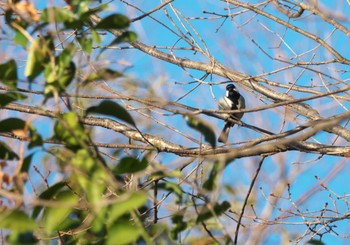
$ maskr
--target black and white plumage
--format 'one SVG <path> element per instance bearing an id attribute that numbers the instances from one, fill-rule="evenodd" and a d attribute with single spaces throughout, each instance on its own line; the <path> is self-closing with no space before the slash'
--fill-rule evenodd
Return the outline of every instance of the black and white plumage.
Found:
<path id="1" fill-rule="evenodd" d="M 219 109 L 222 110 L 235 110 L 244 109 L 245 107 L 245 100 L 243 96 L 239 93 L 236 87 L 232 84 L 228 84 L 226 87 L 226 93 L 225 97 L 221 98 L 219 101 Z M 230 128 L 234 126 L 234 123 L 227 121 L 218 139 L 219 142 L 226 143 L 228 139 Z M 239 112 L 241 113 L 227 114 L 227 118 L 230 117 L 234 119 L 239 120 L 243 117 L 244 112 Z"/>

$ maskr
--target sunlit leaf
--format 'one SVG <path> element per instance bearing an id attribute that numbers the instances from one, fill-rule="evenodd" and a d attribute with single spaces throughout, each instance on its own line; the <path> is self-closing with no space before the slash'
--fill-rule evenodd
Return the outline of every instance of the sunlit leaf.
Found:
<path id="1" fill-rule="evenodd" d="M 70 10 L 66 8 L 52 7 L 42 10 L 41 19 L 44 22 L 50 22 L 50 20 L 54 20 L 57 22 L 70 22 L 75 20 L 76 18 L 73 12 Z"/>
<path id="2" fill-rule="evenodd" d="M 106 229 L 106 222 L 107 206 L 105 206 L 103 207 L 98 209 L 98 211 L 95 215 L 94 219 L 92 222 L 91 227 L 91 231 L 93 231 L 95 233 L 105 233 Z"/>
<path id="3" fill-rule="evenodd" d="M 82 20 L 78 19 L 76 15 L 70 10 L 68 8 L 50 7 L 51 8 L 44 9 L 41 16 L 41 20 L 45 23 L 49 23 L 53 20 L 57 23 L 63 23 L 66 28 L 73 28 L 78 29 L 82 28 L 84 23 Z"/>
<path id="4" fill-rule="evenodd" d="M 54 134 L 53 138 L 56 140 L 62 141 L 66 143 L 68 148 L 74 150 L 76 150 L 82 147 L 81 143 L 85 142 L 83 141 L 88 139 L 88 137 L 85 131 L 83 126 L 80 122 L 78 115 L 74 112 L 73 111 L 62 114 L 56 123 L 54 127 Z"/>
<path id="5" fill-rule="evenodd" d="M 44 213 L 45 227 L 46 231 L 50 234 L 52 231 L 56 230 L 59 225 L 66 219 L 73 209 L 73 206 L 77 203 L 78 199 L 71 191 L 62 191 L 56 196 L 55 201 L 57 202 L 57 206 L 53 207 L 47 207 Z"/>
<path id="6" fill-rule="evenodd" d="M 105 183 L 107 180 L 106 170 L 102 166 L 102 160 L 97 158 L 93 156 L 89 150 L 85 148 L 81 148 L 76 151 L 74 156 L 70 159 L 70 163 L 75 167 L 75 169 L 79 170 L 80 174 L 74 176 L 74 178 L 85 191 L 88 201 L 97 205 L 101 202 L 103 195 L 104 190 L 105 191 L 106 187 Z"/>
<path id="7" fill-rule="evenodd" d="M 46 37 L 39 38 L 32 42 L 29 50 L 28 55 L 27 64 L 25 70 L 25 76 L 28 77 L 29 81 L 33 81 L 44 69 L 46 64 L 48 64 L 50 60 L 50 54 L 53 54 L 54 49 L 54 45 L 51 37 L 48 36 Z"/>
<path id="8" fill-rule="evenodd" d="M 121 197 L 119 198 L 124 201 L 122 201 L 118 202 L 111 207 L 107 217 L 108 217 L 107 224 L 111 224 L 120 217 L 127 213 L 136 209 L 142 206 L 147 200 L 147 196 L 145 193 L 139 192 L 135 192 L 125 199 L 125 197 L 129 195 L 130 194 L 125 194 Z"/>
<path id="9" fill-rule="evenodd" d="M 108 231 L 107 241 L 106 244 L 109 245 L 117 245 L 128 244 L 136 242 L 142 232 L 142 228 L 139 227 L 135 224 L 133 224 L 129 221 L 122 221 L 124 222 L 119 222 L 110 227 Z"/>
<path id="10" fill-rule="evenodd" d="M 67 45 L 67 46 L 55 60 L 55 66 L 51 65 L 45 66 L 44 77 L 46 78 L 46 82 L 44 92 L 47 99 L 53 96 L 54 92 L 60 93 L 65 92 L 68 87 L 75 77 L 76 68 L 75 64 L 72 60 L 74 55 L 76 51 L 76 47 L 71 45 Z"/>
<path id="11" fill-rule="evenodd" d="M 91 34 L 94 41 L 98 44 L 102 43 L 101 42 L 101 39 L 99 34 L 96 30 L 92 29 L 91 30 Z"/>
<path id="12" fill-rule="evenodd" d="M 149 179 L 156 179 L 166 177 L 174 178 L 178 178 L 182 176 L 183 175 L 181 171 L 177 170 L 169 171 L 158 170 L 154 172 L 149 176 Z"/>
<path id="13" fill-rule="evenodd" d="M 71 163 L 79 168 L 83 169 L 86 171 L 92 171 L 95 164 L 95 162 L 93 158 L 91 157 L 90 152 L 86 149 L 79 149 L 74 156 Z"/>
<path id="14" fill-rule="evenodd" d="M 31 218 L 26 214 L 22 211 L 18 210 L 15 210 L 8 214 L 7 214 L 3 210 L 0 219 L 0 227 L 3 228 L 11 230 L 17 232 L 23 232 L 32 231 L 36 229 L 37 225 L 36 221 Z"/>
<path id="15" fill-rule="evenodd" d="M 14 42 L 19 45 L 20 45 L 24 48 L 26 48 L 27 44 L 28 44 L 28 40 L 26 36 L 20 31 L 16 31 L 16 34 L 14 38 Z"/>

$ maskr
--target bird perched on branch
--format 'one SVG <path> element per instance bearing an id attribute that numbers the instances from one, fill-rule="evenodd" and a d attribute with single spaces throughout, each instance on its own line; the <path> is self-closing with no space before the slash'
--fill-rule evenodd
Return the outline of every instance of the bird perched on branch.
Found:
<path id="1" fill-rule="evenodd" d="M 243 96 L 239 93 L 236 87 L 232 84 L 228 84 L 226 87 L 226 95 L 219 100 L 219 109 L 222 110 L 235 110 L 244 109 L 245 107 L 245 100 Z M 234 123 L 232 122 L 227 121 L 218 139 L 219 142 L 226 143 L 228 139 L 230 128 L 234 126 Z M 240 113 L 227 114 L 227 118 L 230 118 L 229 117 L 233 119 L 240 120 L 243 116 L 244 112 L 238 112 Z"/>

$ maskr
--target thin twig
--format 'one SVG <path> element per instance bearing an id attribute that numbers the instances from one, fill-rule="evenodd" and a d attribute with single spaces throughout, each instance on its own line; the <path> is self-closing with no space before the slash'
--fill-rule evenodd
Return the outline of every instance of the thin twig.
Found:
<path id="1" fill-rule="evenodd" d="M 239 228 L 240 228 L 242 219 L 245 211 L 246 206 L 248 202 L 248 200 L 253 188 L 256 180 L 261 169 L 261 167 L 266 157 L 267 156 L 262 156 L 257 169 L 255 175 L 252 180 L 249 188 L 245 199 L 243 204 L 242 208 L 237 224 L 235 233 L 234 244 L 237 244 L 238 240 Z"/>

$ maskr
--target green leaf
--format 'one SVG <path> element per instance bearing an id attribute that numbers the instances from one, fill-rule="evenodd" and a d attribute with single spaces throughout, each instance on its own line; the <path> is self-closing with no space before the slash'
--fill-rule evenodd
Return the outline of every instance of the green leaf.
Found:
<path id="1" fill-rule="evenodd" d="M 51 64 L 45 66 L 44 75 L 46 79 L 46 83 L 44 93 L 47 99 L 53 96 L 54 92 L 60 93 L 65 92 L 70 83 L 72 82 L 75 77 L 76 68 L 75 64 L 72 60 L 74 55 L 76 51 L 76 47 L 71 45 L 67 45 L 67 46 L 56 59 L 55 66 Z"/>
<path id="2" fill-rule="evenodd" d="M 55 21 L 56 22 L 70 22 L 75 20 L 76 18 L 73 12 L 70 10 L 66 8 L 53 7 L 49 7 L 49 8 L 43 10 L 43 11 L 41 15 L 41 21 L 49 23 L 53 18 Z"/>
<path id="3" fill-rule="evenodd" d="M 168 171 L 162 170 L 159 169 L 151 174 L 148 178 L 149 179 L 158 179 L 167 177 L 170 178 L 179 178 L 183 176 L 182 172 L 179 170 Z"/>
<path id="4" fill-rule="evenodd" d="M 32 231 L 36 229 L 37 225 L 36 221 L 32 219 L 26 214 L 22 211 L 18 210 L 15 210 L 8 214 L 7 215 L 5 211 L 2 211 L 2 213 L 0 217 L 0 227 L 3 228 L 8 229 L 12 231 L 20 233 L 23 232 Z"/>
<path id="5" fill-rule="evenodd" d="M 26 122 L 21 119 L 17 118 L 9 118 L 2 121 L 0 121 L 0 132 L 12 132 L 13 130 L 24 129 L 26 125 Z"/>
<path id="6" fill-rule="evenodd" d="M 53 54 L 54 50 L 54 45 L 52 40 L 53 39 L 48 36 L 40 38 L 39 38 L 32 42 L 28 54 L 27 64 L 25 70 L 25 76 L 28 77 L 29 81 L 33 81 L 44 69 L 45 65 L 49 64 L 50 58 L 50 53 Z"/>
<path id="7" fill-rule="evenodd" d="M 108 5 L 107 3 L 103 3 L 96 7 L 91 9 L 90 10 L 88 5 L 86 8 L 87 9 L 82 9 L 81 11 L 77 11 L 79 16 L 79 19 L 82 21 L 89 21 L 90 16 L 96 14 L 104 10 L 108 9 Z"/>
<path id="8" fill-rule="evenodd" d="M 216 139 L 215 134 L 213 130 L 209 124 L 203 121 L 203 120 L 193 116 L 185 115 L 184 117 L 190 127 L 198 131 L 202 134 L 203 134 L 206 141 L 211 144 L 211 145 L 214 149 L 216 146 Z"/>
<path id="9" fill-rule="evenodd" d="M 17 67 L 16 62 L 12 59 L 7 62 L 2 64 L 0 64 L 0 81 L 11 88 L 16 89 L 17 85 L 18 76 L 17 75 Z"/>
<path id="10" fill-rule="evenodd" d="M 109 80 L 110 80 L 121 77 L 123 74 L 120 72 L 107 68 L 103 69 L 100 70 L 96 72 L 98 73 L 96 73 L 100 79 Z"/>
<path id="11" fill-rule="evenodd" d="M 76 153 L 72 159 L 71 163 L 75 166 L 81 169 L 83 169 L 87 172 L 93 172 L 95 166 L 95 162 L 90 153 L 87 149 L 79 149 Z"/>
<path id="12" fill-rule="evenodd" d="M 14 152 L 11 149 L 8 145 L 1 141 L 0 142 L 0 159 L 7 160 L 12 160 L 19 159 L 18 155 Z"/>
<path id="13" fill-rule="evenodd" d="M 78 217 L 74 216 L 72 216 L 67 219 L 63 220 L 61 224 L 58 227 L 59 230 L 68 230 L 77 229 L 80 225 L 81 227 L 81 221 Z M 65 243 L 68 244 L 72 244 L 70 243 Z"/>
<path id="14" fill-rule="evenodd" d="M 21 100 L 23 100 L 27 98 L 28 97 L 20 93 L 14 92 L 8 92 L 6 93 L 1 93 L 0 96 L 0 106 L 4 106 L 14 101 Z"/>
<path id="15" fill-rule="evenodd" d="M 324 245 L 326 244 L 319 240 L 310 240 L 306 243 L 308 244 L 319 245 Z"/>
<path id="16" fill-rule="evenodd" d="M 168 181 L 167 182 L 163 182 L 158 184 L 158 188 L 167 190 L 168 191 L 175 193 L 178 197 L 181 202 L 183 191 L 179 185 L 175 183 Z"/>
<path id="17" fill-rule="evenodd" d="M 64 187 L 66 186 L 66 182 L 58 182 L 50 187 L 39 195 L 39 200 L 41 199 L 45 200 L 49 200 L 53 198 L 57 193 L 60 190 Z M 35 218 L 37 218 L 40 213 L 41 209 L 42 211 L 42 206 L 36 206 L 33 211 L 32 217 Z"/>
<path id="18" fill-rule="evenodd" d="M 184 215 L 185 210 L 181 210 L 181 211 L 172 216 L 172 223 L 173 223 L 171 231 L 171 237 L 175 240 L 179 239 L 178 238 L 178 234 L 185 230 L 188 226 L 188 222 L 183 221 Z"/>
<path id="19" fill-rule="evenodd" d="M 216 186 L 218 174 L 220 170 L 220 166 L 219 162 L 215 162 L 213 165 L 213 166 L 209 175 L 208 179 L 204 182 L 203 187 L 204 188 L 210 191 L 214 190 L 215 186 Z"/>
<path id="20" fill-rule="evenodd" d="M 128 27 L 129 27 L 130 23 L 129 19 L 125 16 L 120 14 L 113 14 L 111 15 L 106 17 L 101 20 L 95 27 L 95 29 L 124 29 Z"/>
<path id="21" fill-rule="evenodd" d="M 14 38 L 14 42 L 19 45 L 20 45 L 24 48 L 26 48 L 28 43 L 28 39 L 27 38 L 22 32 L 17 30 L 16 33 L 15 37 Z"/>
<path id="22" fill-rule="evenodd" d="M 137 241 L 143 230 L 135 224 L 133 224 L 129 221 L 125 221 L 123 222 L 119 222 L 110 227 L 108 231 L 107 239 L 106 244 L 109 245 L 122 245 L 134 243 Z"/>
<path id="23" fill-rule="evenodd" d="M 30 155 L 26 156 L 24 160 L 20 171 L 24 173 L 28 173 L 29 169 L 32 159 L 35 154 L 36 153 L 31 153 Z"/>
<path id="24" fill-rule="evenodd" d="M 12 24 L 12 22 L 13 22 L 15 18 L 13 18 L 14 14 L 14 12 L 11 8 L 7 8 L 5 12 L 5 17 L 6 23 Z M 14 27 L 10 25 L 12 28 Z M 16 13 L 15 15 L 17 15 Z"/>
<path id="25" fill-rule="evenodd" d="M 43 144 L 43 140 L 41 136 L 33 126 L 31 126 L 29 127 L 30 137 L 30 143 L 28 145 L 28 149 L 31 149 L 35 147 L 42 146 Z"/>
<path id="26" fill-rule="evenodd" d="M 109 46 L 110 46 L 124 42 L 133 42 L 137 40 L 137 34 L 134 32 L 130 31 L 126 31 L 122 33 L 123 34 L 119 36 L 111 42 Z"/>
<path id="27" fill-rule="evenodd" d="M 78 198 L 70 191 L 63 191 L 57 194 L 55 201 L 57 201 L 56 206 L 54 207 L 50 207 L 46 208 L 45 213 L 44 211 L 45 228 L 48 233 L 49 234 L 55 230 L 56 230 L 59 225 L 66 220 L 69 215 L 72 211 L 74 206 L 78 201 Z"/>
<path id="28" fill-rule="evenodd" d="M 95 73 L 89 75 L 83 82 L 84 86 L 85 85 L 91 82 L 95 82 L 102 79 L 103 80 L 111 80 L 122 76 L 123 74 L 117 71 L 111 70 L 113 69 L 105 68 L 107 69 L 103 69 L 99 70 Z"/>
<path id="29" fill-rule="evenodd" d="M 135 192 L 130 195 L 126 193 L 119 197 L 118 199 L 122 200 L 111 206 L 110 210 L 107 216 L 108 217 L 107 222 L 107 224 L 112 224 L 120 217 L 132 211 L 141 207 L 147 200 L 147 196 L 145 193 L 141 192 Z"/>
<path id="30" fill-rule="evenodd" d="M 98 211 L 94 216 L 94 218 L 91 224 L 91 231 L 96 234 L 96 233 L 105 234 L 106 232 L 106 216 L 108 207 L 106 206 L 102 207 L 103 208 L 99 207 L 98 209 Z M 101 199 L 100 201 L 102 201 Z"/>
<path id="31" fill-rule="evenodd" d="M 108 100 L 104 100 L 97 106 L 93 106 L 87 109 L 86 114 L 95 113 L 114 117 L 130 124 L 136 127 L 136 125 L 133 119 L 130 115 L 123 107 L 116 103 L 112 101 Z"/>
<path id="32" fill-rule="evenodd" d="M 81 148 L 84 141 L 88 140 L 88 137 L 85 131 L 83 126 L 80 122 L 78 115 L 74 112 L 73 111 L 62 114 L 56 123 L 54 127 L 54 134 L 53 138 L 57 140 L 62 141 L 66 143 L 68 148 L 75 151 L 76 150 Z"/>
<path id="33" fill-rule="evenodd" d="M 25 232 L 21 233 L 13 232 L 7 238 L 7 242 L 8 240 L 9 244 L 13 244 L 20 245 L 18 244 L 25 245 L 37 245 L 39 241 L 38 240 L 34 235 L 33 232 Z"/>
<path id="34" fill-rule="evenodd" d="M 91 29 L 91 34 L 94 41 L 98 44 L 102 43 L 101 42 L 101 39 L 99 34 L 98 33 L 98 32 L 93 29 Z"/>
<path id="35" fill-rule="evenodd" d="M 121 160 L 114 170 L 113 172 L 117 174 L 132 173 L 134 173 L 143 170 L 148 167 L 148 162 L 145 158 L 141 161 L 133 157 L 126 157 L 122 159 Z"/>
<path id="36" fill-rule="evenodd" d="M 58 182 L 50 187 L 39 195 L 39 199 L 43 199 L 48 200 L 55 196 L 59 190 L 60 190 L 64 187 L 68 185 L 67 184 L 66 182 Z"/>
<path id="37" fill-rule="evenodd" d="M 93 42 L 94 41 L 90 38 L 84 36 L 80 38 L 78 38 L 79 44 L 80 42 L 81 47 L 87 54 L 91 54 Z"/>
<path id="38" fill-rule="evenodd" d="M 207 220 L 215 216 L 219 216 L 224 213 L 224 212 L 230 208 L 230 203 L 226 201 L 223 201 L 221 204 L 215 203 L 213 210 L 209 210 L 207 207 L 203 207 L 199 214 L 197 218 L 196 223 L 199 223 Z"/>
<path id="39" fill-rule="evenodd" d="M 108 178 L 105 170 L 102 166 L 102 160 L 98 159 L 99 158 L 93 156 L 91 151 L 85 148 L 77 150 L 72 158 L 69 160 L 71 165 L 73 165 L 75 170 L 80 172 L 79 174 L 73 175 L 72 179 L 76 180 L 79 184 L 84 190 L 86 194 L 87 199 L 91 204 L 95 204 L 98 206 L 101 201 L 103 197 L 103 193 L 106 188 L 106 178 Z"/>

